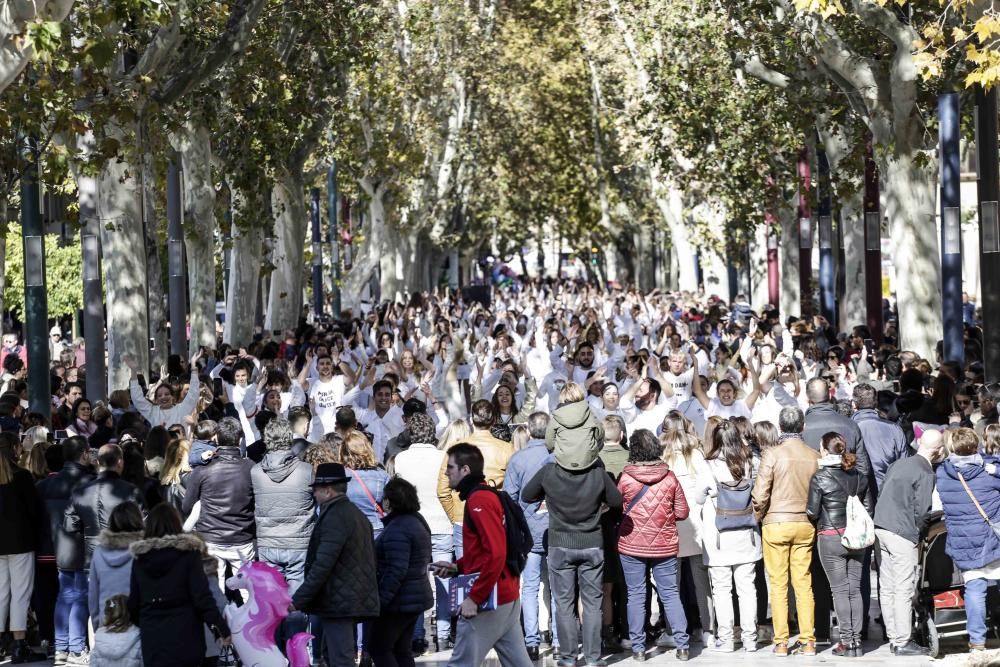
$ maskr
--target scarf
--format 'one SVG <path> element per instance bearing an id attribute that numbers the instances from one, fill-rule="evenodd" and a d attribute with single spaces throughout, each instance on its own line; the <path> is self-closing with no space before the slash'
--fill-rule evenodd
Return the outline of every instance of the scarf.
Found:
<path id="1" fill-rule="evenodd" d="M 470 493 L 476 488 L 485 482 L 485 476 L 481 474 L 470 474 L 461 480 L 455 490 L 459 492 L 459 496 L 462 501 L 466 501 Z"/>

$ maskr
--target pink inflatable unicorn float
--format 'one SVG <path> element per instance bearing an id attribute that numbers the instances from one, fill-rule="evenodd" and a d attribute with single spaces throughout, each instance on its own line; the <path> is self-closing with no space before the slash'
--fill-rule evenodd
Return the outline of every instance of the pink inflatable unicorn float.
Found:
<path id="1" fill-rule="evenodd" d="M 251 562 L 242 566 L 236 575 L 226 581 L 226 587 L 232 590 L 242 589 L 248 591 L 248 600 L 241 608 L 231 603 L 225 607 L 224 614 L 231 631 L 233 646 L 244 667 L 309 667 L 308 643 L 313 636 L 307 633 L 298 633 L 286 642 L 287 661 L 277 646 L 274 632 L 287 616 L 291 600 L 286 580 L 276 568 L 263 562 Z"/>

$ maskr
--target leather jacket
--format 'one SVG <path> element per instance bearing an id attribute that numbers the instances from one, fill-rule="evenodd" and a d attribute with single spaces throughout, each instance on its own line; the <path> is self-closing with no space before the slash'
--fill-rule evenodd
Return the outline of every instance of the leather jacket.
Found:
<path id="1" fill-rule="evenodd" d="M 752 493 L 752 501 L 756 517 L 761 524 L 809 521 L 806 509 L 810 482 L 816 470 L 820 454 L 799 438 L 794 436 L 763 452 L 757 478 Z"/>
<path id="2" fill-rule="evenodd" d="M 874 510 L 874 505 L 868 492 L 869 480 L 867 476 L 860 474 L 857 469 L 846 471 L 841 468 L 838 459 L 834 464 L 831 457 L 826 457 L 822 461 L 832 460 L 830 465 L 821 464 L 810 484 L 807 511 L 808 516 L 815 521 L 818 530 L 846 528 L 847 522 L 846 508 L 849 495 L 858 495 L 870 516 Z"/>

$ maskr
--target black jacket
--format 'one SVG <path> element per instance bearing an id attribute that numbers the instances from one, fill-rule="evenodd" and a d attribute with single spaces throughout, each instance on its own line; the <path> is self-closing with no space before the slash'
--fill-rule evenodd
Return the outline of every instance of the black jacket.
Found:
<path id="1" fill-rule="evenodd" d="M 433 607 L 433 597 L 427 573 L 432 559 L 431 532 L 426 522 L 420 514 L 408 514 L 398 515 L 391 513 L 383 519 L 384 529 L 375 544 L 381 614 L 417 614 Z"/>
<path id="2" fill-rule="evenodd" d="M 373 618 L 379 616 L 379 590 L 376 578 L 373 536 L 371 524 L 361 511 L 343 495 L 335 498 L 323 506 L 309 542 L 305 567 L 305 578 L 293 596 L 293 603 L 296 608 L 328 619 L 344 619 Z"/>
<path id="3" fill-rule="evenodd" d="M 207 624 L 221 637 L 229 636 L 230 631 L 212 596 L 202 562 L 206 554 L 205 544 L 197 535 L 186 533 L 142 540 L 132 544 L 129 549 L 134 558 L 130 577 L 129 611 L 132 622 L 140 628 L 144 667 L 196 667 L 202 664 L 206 649 L 203 627 Z"/>
<path id="4" fill-rule="evenodd" d="M 196 467 L 187 478 L 183 506 L 183 515 L 189 515 L 195 503 L 200 500 L 202 504 L 196 529 L 208 543 L 231 546 L 249 544 L 255 538 L 254 497 L 251 479 L 251 470 L 255 463 L 242 457 L 237 447 L 219 447 L 208 465 Z"/>
<path id="5" fill-rule="evenodd" d="M 809 446 L 818 451 L 821 449 L 822 437 L 828 432 L 835 432 L 846 438 L 847 450 L 857 455 L 857 470 L 867 477 L 871 474 L 871 466 L 861 431 L 856 422 L 850 418 L 842 415 L 838 412 L 833 404 L 828 402 L 814 405 L 809 408 L 806 413 L 802 438 Z"/>
<path id="6" fill-rule="evenodd" d="M 33 477 L 29 472 L 12 464 L 14 471 L 13 478 L 9 483 L 0 485 L 0 555 L 22 554 L 35 551 L 37 544 L 37 524 L 39 519 L 40 505 L 35 491 Z"/>
<path id="7" fill-rule="evenodd" d="M 120 478 L 117 473 L 110 471 L 102 471 L 96 478 L 79 485 L 74 490 L 64 515 L 64 530 L 73 533 L 82 533 L 85 541 L 85 565 L 89 564 L 99 533 L 108 526 L 111 512 L 121 503 L 131 501 L 143 508 L 142 494 L 134 485 Z"/>
<path id="8" fill-rule="evenodd" d="M 75 462 L 67 462 L 59 472 L 36 483 L 36 490 L 42 502 L 47 518 L 46 530 L 52 541 L 57 568 L 62 570 L 79 571 L 83 569 L 85 564 L 85 554 L 83 536 L 80 532 L 67 531 L 64 525 L 64 516 L 74 490 L 78 485 L 94 480 L 94 474 L 86 468 Z"/>
<path id="9" fill-rule="evenodd" d="M 862 474 L 856 469 L 845 471 L 839 466 L 827 466 L 822 463 L 827 459 L 821 459 L 820 466 L 811 480 L 807 504 L 807 514 L 816 524 L 817 530 L 846 528 L 847 520 L 846 508 L 849 495 L 858 495 L 870 516 L 874 511 L 874 505 L 868 492 L 869 482 L 868 476 Z"/>

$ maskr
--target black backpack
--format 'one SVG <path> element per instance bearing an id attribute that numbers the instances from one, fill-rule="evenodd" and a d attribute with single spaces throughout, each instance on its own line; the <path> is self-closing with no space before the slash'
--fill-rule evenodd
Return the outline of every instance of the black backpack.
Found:
<path id="1" fill-rule="evenodd" d="M 527 558 L 534 544 L 534 540 L 522 509 L 518 503 L 508 494 L 486 485 L 480 485 L 471 492 L 490 491 L 497 496 L 503 509 L 507 551 L 506 556 L 506 567 L 516 576 L 520 576 L 526 566 Z M 475 531 L 475 523 L 470 523 L 467 516 L 463 520 Z M 464 511 L 468 514 L 468 505 Z"/>

